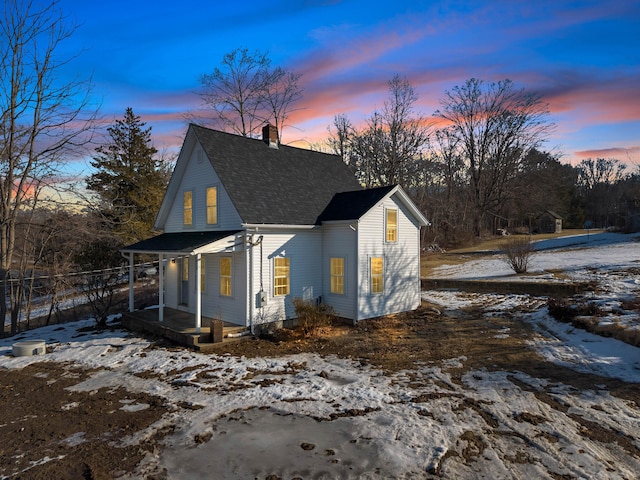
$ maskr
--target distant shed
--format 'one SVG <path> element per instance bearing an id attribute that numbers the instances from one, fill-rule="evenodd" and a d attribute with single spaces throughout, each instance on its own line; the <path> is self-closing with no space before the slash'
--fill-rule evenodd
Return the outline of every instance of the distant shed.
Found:
<path id="1" fill-rule="evenodd" d="M 550 210 L 546 210 L 538 219 L 538 229 L 539 233 L 562 233 L 562 224 L 563 220 L 561 216 L 554 212 Z"/>

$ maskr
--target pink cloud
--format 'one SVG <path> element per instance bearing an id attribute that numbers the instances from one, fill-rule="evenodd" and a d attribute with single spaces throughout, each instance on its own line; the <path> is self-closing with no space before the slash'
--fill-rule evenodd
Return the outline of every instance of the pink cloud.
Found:
<path id="1" fill-rule="evenodd" d="M 640 117 L 638 109 L 640 102 L 640 95 L 637 87 L 640 82 L 640 78 L 635 77 L 613 78 L 593 78 L 589 81 L 574 81 L 578 75 L 577 72 L 572 75 L 573 83 L 560 83 L 542 92 L 544 100 L 548 102 L 553 113 L 574 113 L 572 121 L 578 124 L 583 124 L 597 122 L 612 123 L 616 122 L 637 121 Z"/>
<path id="2" fill-rule="evenodd" d="M 596 149 L 577 151 L 573 153 L 580 159 L 591 158 L 595 159 L 598 158 L 617 159 L 623 162 L 635 162 L 640 156 L 640 146 L 633 146 L 629 147 L 614 147 L 602 149 Z"/>

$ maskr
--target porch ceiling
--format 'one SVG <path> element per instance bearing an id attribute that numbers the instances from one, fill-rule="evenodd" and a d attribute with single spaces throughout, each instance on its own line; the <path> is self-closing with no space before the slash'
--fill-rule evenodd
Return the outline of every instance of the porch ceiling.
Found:
<path id="1" fill-rule="evenodd" d="M 186 255 L 198 253 L 215 253 L 236 245 L 237 235 L 243 230 L 228 230 L 224 231 L 186 232 L 166 233 L 132 244 L 120 250 L 124 253 L 151 254 L 175 254 Z"/>

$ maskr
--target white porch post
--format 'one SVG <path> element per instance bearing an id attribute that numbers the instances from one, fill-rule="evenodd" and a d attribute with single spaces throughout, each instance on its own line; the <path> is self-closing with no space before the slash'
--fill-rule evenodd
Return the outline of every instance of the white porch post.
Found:
<path id="1" fill-rule="evenodd" d="M 158 316 L 159 322 L 163 322 L 164 316 L 164 254 L 159 254 L 159 262 L 158 266 L 159 278 L 159 318 Z"/>
<path id="2" fill-rule="evenodd" d="M 196 333 L 200 333 L 201 325 L 201 262 L 201 255 L 199 252 L 196 256 L 196 270 L 195 274 L 196 286 L 196 300 L 195 323 Z"/>
<path id="3" fill-rule="evenodd" d="M 134 255 L 132 251 L 129 254 L 129 312 L 134 312 Z"/>

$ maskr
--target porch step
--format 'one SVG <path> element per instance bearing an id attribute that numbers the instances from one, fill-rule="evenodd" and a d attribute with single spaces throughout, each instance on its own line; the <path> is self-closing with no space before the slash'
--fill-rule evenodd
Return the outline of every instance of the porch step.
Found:
<path id="1" fill-rule="evenodd" d="M 203 318 L 200 334 L 193 326 L 194 322 L 192 315 L 166 308 L 163 322 L 159 322 L 157 311 L 153 310 L 142 310 L 123 313 L 122 325 L 129 330 L 141 332 L 146 332 L 166 338 L 174 342 L 204 353 L 213 352 L 219 343 L 213 344 L 210 327 L 212 319 Z M 250 338 L 247 327 L 227 323 L 223 328 L 222 336 L 223 342 L 240 340 Z"/>
<path id="2" fill-rule="evenodd" d="M 221 343 L 213 343 L 210 333 L 204 332 L 198 335 L 192 335 L 188 346 L 202 353 L 209 353 L 214 352 L 217 346 L 221 345 Z M 249 331 L 246 327 L 224 327 L 223 336 L 223 343 L 243 340 L 251 338 Z"/>

